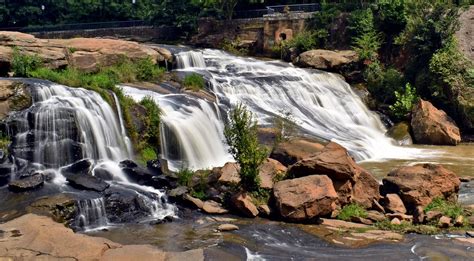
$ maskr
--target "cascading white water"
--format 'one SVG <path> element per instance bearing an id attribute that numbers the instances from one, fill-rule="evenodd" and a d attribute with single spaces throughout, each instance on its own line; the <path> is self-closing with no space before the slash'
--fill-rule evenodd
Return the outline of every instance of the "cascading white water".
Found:
<path id="1" fill-rule="evenodd" d="M 346 82 L 337 75 L 320 71 L 296 68 L 289 64 L 275 61 L 269 62 L 248 58 L 237 57 L 218 50 L 205 49 L 201 52 L 185 52 L 178 54 L 181 60 L 202 60 L 195 56 L 201 54 L 205 63 L 205 70 L 210 73 L 213 90 L 218 97 L 220 106 L 228 108 L 228 103 L 232 107 L 239 103 L 245 104 L 250 110 L 254 112 L 260 125 L 271 125 L 275 116 L 283 117 L 289 113 L 304 134 L 337 142 L 346 147 L 357 160 L 380 158 L 395 158 L 408 157 L 408 151 L 394 145 L 393 140 L 385 136 L 386 131 L 378 116 L 367 108 Z M 178 67 L 190 71 L 202 71 L 202 64 L 197 68 L 189 67 L 190 62 Z"/>
<path id="2" fill-rule="evenodd" d="M 108 222 L 106 212 L 104 200 L 103 198 L 95 198 L 93 199 L 89 199 L 79 200 L 77 205 L 78 205 L 78 213 L 77 218 L 76 225 L 86 231 L 93 229 L 100 229 L 108 226 Z"/>
<path id="3" fill-rule="evenodd" d="M 119 117 L 119 122 L 120 124 L 122 137 L 124 137 L 124 141 L 126 145 L 127 151 L 128 154 L 132 154 L 133 149 L 132 148 L 132 144 L 130 140 L 127 135 L 127 133 L 125 129 L 125 125 L 123 120 L 122 109 L 120 103 L 116 94 L 114 92 L 113 95 L 115 103 L 117 109 L 117 113 Z"/>
<path id="4" fill-rule="evenodd" d="M 176 59 L 177 67 L 181 69 L 192 68 L 205 68 L 206 64 L 203 56 L 201 52 L 199 51 L 185 51 L 187 52 L 183 52 L 176 54 Z"/>
<path id="5" fill-rule="evenodd" d="M 177 170 L 185 168 L 194 169 L 205 169 L 217 166 L 221 166 L 233 159 L 228 152 L 228 148 L 224 141 L 223 130 L 224 128 L 219 109 L 216 104 L 184 94 L 169 94 L 165 95 L 150 91 L 138 89 L 126 86 L 121 86 L 124 93 L 130 96 L 138 102 L 147 96 L 152 97 L 155 102 L 159 105 L 163 112 L 161 128 L 161 137 L 162 157 L 168 161 L 168 167 L 172 170 Z"/>

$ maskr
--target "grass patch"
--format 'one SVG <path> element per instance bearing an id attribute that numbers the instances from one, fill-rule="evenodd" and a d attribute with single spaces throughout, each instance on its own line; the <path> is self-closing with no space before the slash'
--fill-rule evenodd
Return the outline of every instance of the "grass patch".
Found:
<path id="1" fill-rule="evenodd" d="M 415 225 L 409 222 L 403 221 L 399 225 L 393 224 L 388 220 L 383 220 L 385 221 L 378 222 L 374 225 L 378 228 L 382 230 L 387 230 L 405 234 L 408 233 L 415 233 L 429 235 L 439 233 L 440 230 L 437 227 L 428 225 Z"/>
<path id="2" fill-rule="evenodd" d="M 14 47 L 13 50 L 11 65 L 11 69 L 16 77 L 29 77 L 31 72 L 35 70 L 40 67 L 41 67 L 42 63 L 41 58 L 37 55 L 29 55 L 21 53 L 19 49 L 16 47 Z"/>
<path id="3" fill-rule="evenodd" d="M 185 186 L 190 187 L 191 185 L 192 177 L 194 176 L 194 172 L 192 170 L 185 168 L 180 170 L 176 173 L 176 174 L 178 178 L 178 184 L 182 186 Z"/>
<path id="4" fill-rule="evenodd" d="M 10 138 L 7 135 L 0 131 L 0 149 L 7 153 L 8 148 L 11 142 Z"/>
<path id="5" fill-rule="evenodd" d="M 367 212 L 364 208 L 357 204 L 352 203 L 343 207 L 338 216 L 337 215 L 337 219 L 348 221 L 353 217 L 357 217 L 366 218 L 367 216 Z"/>
<path id="6" fill-rule="evenodd" d="M 200 75 L 196 73 L 191 73 L 193 74 L 186 75 L 183 81 L 185 88 L 193 91 L 197 91 L 201 90 L 205 88 L 206 83 L 203 77 Z"/>
<path id="7" fill-rule="evenodd" d="M 438 197 L 438 198 L 433 199 L 431 203 L 425 208 L 425 212 L 430 211 L 437 211 L 441 212 L 444 216 L 447 216 L 453 219 L 457 218 L 459 216 L 464 215 L 464 208 L 459 204 L 450 202 Z"/>
<path id="8" fill-rule="evenodd" d="M 146 165 L 146 162 L 152 160 L 157 159 L 157 154 L 154 148 L 150 147 L 145 147 L 145 148 L 141 150 L 139 161 L 144 165 Z"/>

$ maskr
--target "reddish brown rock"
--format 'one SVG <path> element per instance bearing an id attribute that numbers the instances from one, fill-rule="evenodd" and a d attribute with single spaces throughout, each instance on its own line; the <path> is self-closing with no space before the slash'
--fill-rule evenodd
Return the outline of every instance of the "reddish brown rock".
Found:
<path id="1" fill-rule="evenodd" d="M 416 207 L 414 212 L 413 215 L 413 222 L 416 224 L 423 224 L 425 221 L 425 216 L 426 218 L 423 207 L 419 206 L 417 207 Z"/>
<path id="2" fill-rule="evenodd" d="M 303 159 L 311 157 L 323 150 L 324 146 L 318 143 L 312 142 L 302 139 L 292 139 L 292 140 L 284 142 L 279 143 L 273 150 L 269 158 L 275 159 L 280 162 L 285 166 L 289 166 Z"/>
<path id="3" fill-rule="evenodd" d="M 351 50 L 335 51 L 320 49 L 315 49 L 317 50 L 312 50 L 301 53 L 294 61 L 298 66 L 305 67 L 310 67 L 318 69 L 327 70 L 333 70 L 349 64 L 356 63 L 359 59 L 359 58 L 356 52 Z"/>
<path id="4" fill-rule="evenodd" d="M 457 194 L 459 190 L 460 182 L 459 178 L 453 173 L 440 165 L 428 164 L 421 164 L 413 166 L 407 166 L 395 169 L 390 172 L 387 177 L 383 179 L 383 190 L 387 193 L 398 193 L 409 213 L 412 213 L 417 206 L 426 207 L 434 198 L 441 197 L 454 202 L 457 198 Z"/>
<path id="5" fill-rule="evenodd" d="M 203 203 L 203 208 L 202 208 L 206 213 L 211 214 L 225 214 L 229 212 L 228 210 L 223 208 L 221 204 L 216 202 L 212 200 L 208 200 Z"/>
<path id="6" fill-rule="evenodd" d="M 269 158 L 267 158 L 260 167 L 259 173 L 260 181 L 260 187 L 266 189 L 272 189 L 274 185 L 274 180 L 279 179 L 281 180 L 285 175 L 287 170 L 287 168 L 279 162 L 276 160 Z"/>
<path id="7" fill-rule="evenodd" d="M 328 215 L 336 208 L 337 194 L 330 179 L 324 175 L 313 175 L 299 178 L 281 181 L 275 184 L 273 192 L 275 200 L 276 207 L 282 217 L 288 221 L 302 222 L 311 220 L 317 217 Z"/>
<path id="8" fill-rule="evenodd" d="M 437 220 L 442 217 L 442 213 L 438 211 L 430 211 L 426 212 L 426 219 L 425 217 L 426 222 L 430 222 L 429 223 L 433 221 Z"/>
<path id="9" fill-rule="evenodd" d="M 250 196 L 249 196 L 245 193 L 239 193 L 235 195 L 234 195 L 231 200 L 233 206 L 238 212 L 240 214 L 247 217 L 255 217 L 258 215 L 259 211 L 258 211 L 256 206 L 252 203 Z"/>
<path id="10" fill-rule="evenodd" d="M 240 167 L 237 163 L 229 162 L 222 167 L 219 167 L 213 168 L 212 172 L 211 170 L 211 175 L 209 179 L 213 182 L 217 182 L 221 184 L 228 185 L 237 185 L 241 180 L 239 173 L 240 169 Z"/>
<path id="11" fill-rule="evenodd" d="M 448 228 L 451 224 L 451 218 L 450 218 L 446 216 L 442 216 L 439 220 L 438 225 L 440 228 Z"/>
<path id="12" fill-rule="evenodd" d="M 420 99 L 413 109 L 411 124 L 416 143 L 424 144 L 443 145 L 457 145 L 461 140 L 459 129 L 454 122 L 445 112 L 434 107 L 430 102 Z"/>
<path id="13" fill-rule="evenodd" d="M 379 192 L 380 185 L 378 181 L 367 171 L 362 171 L 354 183 L 352 193 L 351 202 L 356 203 L 366 208 L 371 208 L 374 201 L 378 201 L 380 198 L 380 190 Z"/>
<path id="14" fill-rule="evenodd" d="M 384 199 L 385 205 L 385 209 L 390 212 L 395 213 L 400 213 L 404 214 L 406 213 L 406 209 L 400 197 L 396 194 L 392 194 L 387 194 Z"/>

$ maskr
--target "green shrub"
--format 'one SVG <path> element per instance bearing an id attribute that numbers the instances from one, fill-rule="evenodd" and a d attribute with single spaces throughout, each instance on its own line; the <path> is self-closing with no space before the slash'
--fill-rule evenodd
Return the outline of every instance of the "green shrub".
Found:
<path id="1" fill-rule="evenodd" d="M 155 65 L 151 59 L 151 58 L 140 59 L 136 64 L 136 77 L 138 80 L 145 81 L 155 80 L 159 78 L 164 73 L 164 69 L 163 68 L 159 68 L 156 64 Z"/>
<path id="2" fill-rule="evenodd" d="M 258 131 L 256 122 L 253 118 L 253 115 L 244 105 L 240 104 L 229 113 L 229 123 L 226 124 L 224 133 L 228 144 L 230 147 L 229 151 L 240 165 L 241 186 L 246 190 L 250 192 L 259 190 L 260 179 L 259 178 L 259 168 L 267 156 L 267 150 L 259 145 L 257 135 Z"/>
<path id="3" fill-rule="evenodd" d="M 449 202 L 440 197 L 433 199 L 431 203 L 427 206 L 426 205 L 425 212 L 430 211 L 440 211 L 444 215 L 454 219 L 458 217 L 459 216 L 464 214 L 464 210 L 462 206 L 460 204 L 456 203 Z"/>
<path id="4" fill-rule="evenodd" d="M 374 16 L 372 10 L 368 8 L 366 9 L 357 10 L 351 13 L 349 19 L 348 24 L 349 24 L 347 28 L 349 31 L 352 37 L 353 42 L 355 42 L 355 39 L 359 36 L 369 33 L 371 33 L 375 32 L 374 21 Z"/>
<path id="5" fill-rule="evenodd" d="M 244 56 L 249 54 L 249 49 L 241 45 L 241 40 L 238 38 L 232 41 L 225 39 L 224 40 L 221 44 L 221 48 L 226 51 L 235 55 L 240 56 Z"/>
<path id="6" fill-rule="evenodd" d="M 197 91 L 201 90 L 205 88 L 206 83 L 204 79 L 201 75 L 196 73 L 191 73 L 193 74 L 186 75 L 183 81 L 184 86 L 188 89 L 192 90 L 193 91 Z"/>
<path id="7" fill-rule="evenodd" d="M 194 173 L 193 171 L 186 168 L 180 170 L 176 173 L 178 178 L 178 184 L 182 186 L 186 186 L 189 187 L 191 186 L 191 182 L 194 175 Z"/>
<path id="8" fill-rule="evenodd" d="M 141 164 L 145 165 L 148 161 L 158 159 L 156 151 L 151 147 L 147 147 L 141 150 L 140 159 L 139 158 Z"/>
<path id="9" fill-rule="evenodd" d="M 405 89 L 403 93 L 396 91 L 395 90 L 396 101 L 394 104 L 389 107 L 392 114 L 394 116 L 398 119 L 401 120 L 406 118 L 406 115 L 410 113 L 414 105 L 418 99 L 418 97 L 416 94 L 416 88 L 412 87 L 408 82 L 405 87 Z"/>
<path id="10" fill-rule="evenodd" d="M 160 125 L 162 112 L 158 105 L 155 102 L 152 97 L 147 96 L 139 103 L 145 107 L 147 112 L 145 121 L 146 129 L 147 131 L 142 139 L 146 140 L 148 144 L 154 146 L 158 146 L 160 142 Z"/>
<path id="11" fill-rule="evenodd" d="M 7 135 L 0 131 L 0 149 L 4 151 L 5 154 L 8 150 L 8 146 L 10 145 L 11 141 L 9 137 Z"/>
<path id="12" fill-rule="evenodd" d="M 18 77 L 29 77 L 32 71 L 36 70 L 38 68 L 42 65 L 42 62 L 40 58 L 36 55 L 33 56 L 20 53 L 19 49 L 14 47 L 13 52 L 11 64 L 11 69 L 15 76 Z"/>
<path id="13" fill-rule="evenodd" d="M 285 50 L 289 50 L 293 48 L 299 53 L 301 53 L 312 49 L 317 47 L 318 46 L 317 42 L 316 33 L 312 31 L 301 31 L 303 32 L 297 34 L 291 39 L 285 41 L 284 40 L 282 45 Z"/>
<path id="14" fill-rule="evenodd" d="M 357 204 L 353 203 L 352 203 L 343 207 L 339 214 L 338 213 L 337 219 L 348 221 L 353 217 L 357 217 L 366 218 L 367 216 L 367 212 L 364 208 Z"/>
<path id="15" fill-rule="evenodd" d="M 379 102 L 385 104 L 392 104 L 395 102 L 396 98 L 394 93 L 397 91 L 399 92 L 403 90 L 404 82 L 404 78 L 402 74 L 395 69 L 391 68 L 384 70 L 380 62 L 376 61 L 368 65 L 365 71 L 365 77 L 367 84 L 368 89 L 375 99 Z"/>
<path id="16" fill-rule="evenodd" d="M 381 43 L 381 39 L 380 35 L 375 32 L 368 32 L 354 38 L 353 45 L 353 49 L 358 53 L 359 57 L 361 60 L 365 60 L 374 61 L 378 59 L 378 50 L 380 49 Z"/>

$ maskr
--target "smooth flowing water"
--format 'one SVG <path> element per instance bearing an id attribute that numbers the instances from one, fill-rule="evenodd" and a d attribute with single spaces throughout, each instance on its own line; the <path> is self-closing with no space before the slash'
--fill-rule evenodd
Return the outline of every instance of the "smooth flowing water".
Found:
<path id="1" fill-rule="evenodd" d="M 7 121 L 9 133 L 12 137 L 11 150 L 17 169 L 12 178 L 17 179 L 28 173 L 40 172 L 44 175 L 54 176 L 52 182 L 44 185 L 56 187 L 58 191 L 78 194 L 81 198 L 78 202 L 79 207 L 78 226 L 87 229 L 105 225 L 106 216 L 103 198 L 97 198 L 96 192 L 79 191 L 67 186 L 68 182 L 61 172 L 70 165 L 82 160 L 87 159 L 93 163 L 88 175 L 94 175 L 99 169 L 103 169 L 113 176 L 112 180 L 106 182 L 122 190 L 133 190 L 151 217 L 158 218 L 175 215 L 175 207 L 167 203 L 165 194 L 158 190 L 130 182 L 120 167 L 119 162 L 126 159 L 134 159 L 130 141 L 126 134 L 118 101 L 115 96 L 118 115 L 114 110 L 98 93 L 80 88 L 73 88 L 45 81 L 25 80 L 29 83 L 29 88 L 33 98 L 33 105 L 28 109 L 10 115 Z M 74 175 L 84 175 L 84 173 L 74 173 Z"/>
<path id="2" fill-rule="evenodd" d="M 221 166 L 234 159 L 227 152 L 228 148 L 223 135 L 224 126 L 222 117 L 219 109 L 215 103 L 200 99 L 194 97 L 186 94 L 161 94 L 151 91 L 138 89 L 126 86 L 122 86 L 124 93 L 130 96 L 137 101 L 141 100 L 145 97 L 150 97 L 159 105 L 163 112 L 161 128 L 161 139 L 162 157 L 168 161 L 168 167 L 172 170 L 179 170 L 184 168 L 195 169 L 207 169 L 217 166 Z"/>
<path id="3" fill-rule="evenodd" d="M 340 76 L 320 71 L 297 68 L 287 63 L 275 61 L 262 61 L 255 59 L 234 56 L 219 50 L 206 49 L 201 51 L 188 51 L 177 54 L 179 70 L 201 72 L 208 76 L 212 86 L 212 91 L 217 95 L 219 106 L 228 110 L 240 103 L 246 105 L 256 116 L 259 124 L 263 126 L 270 125 L 274 122 L 275 117 L 283 117 L 290 115 L 303 133 L 310 136 L 337 142 L 346 147 L 357 160 L 393 158 L 410 158 L 416 154 L 423 155 L 419 150 L 402 148 L 395 145 L 393 140 L 385 136 L 386 130 L 377 115 L 369 110 L 351 88 Z"/>

